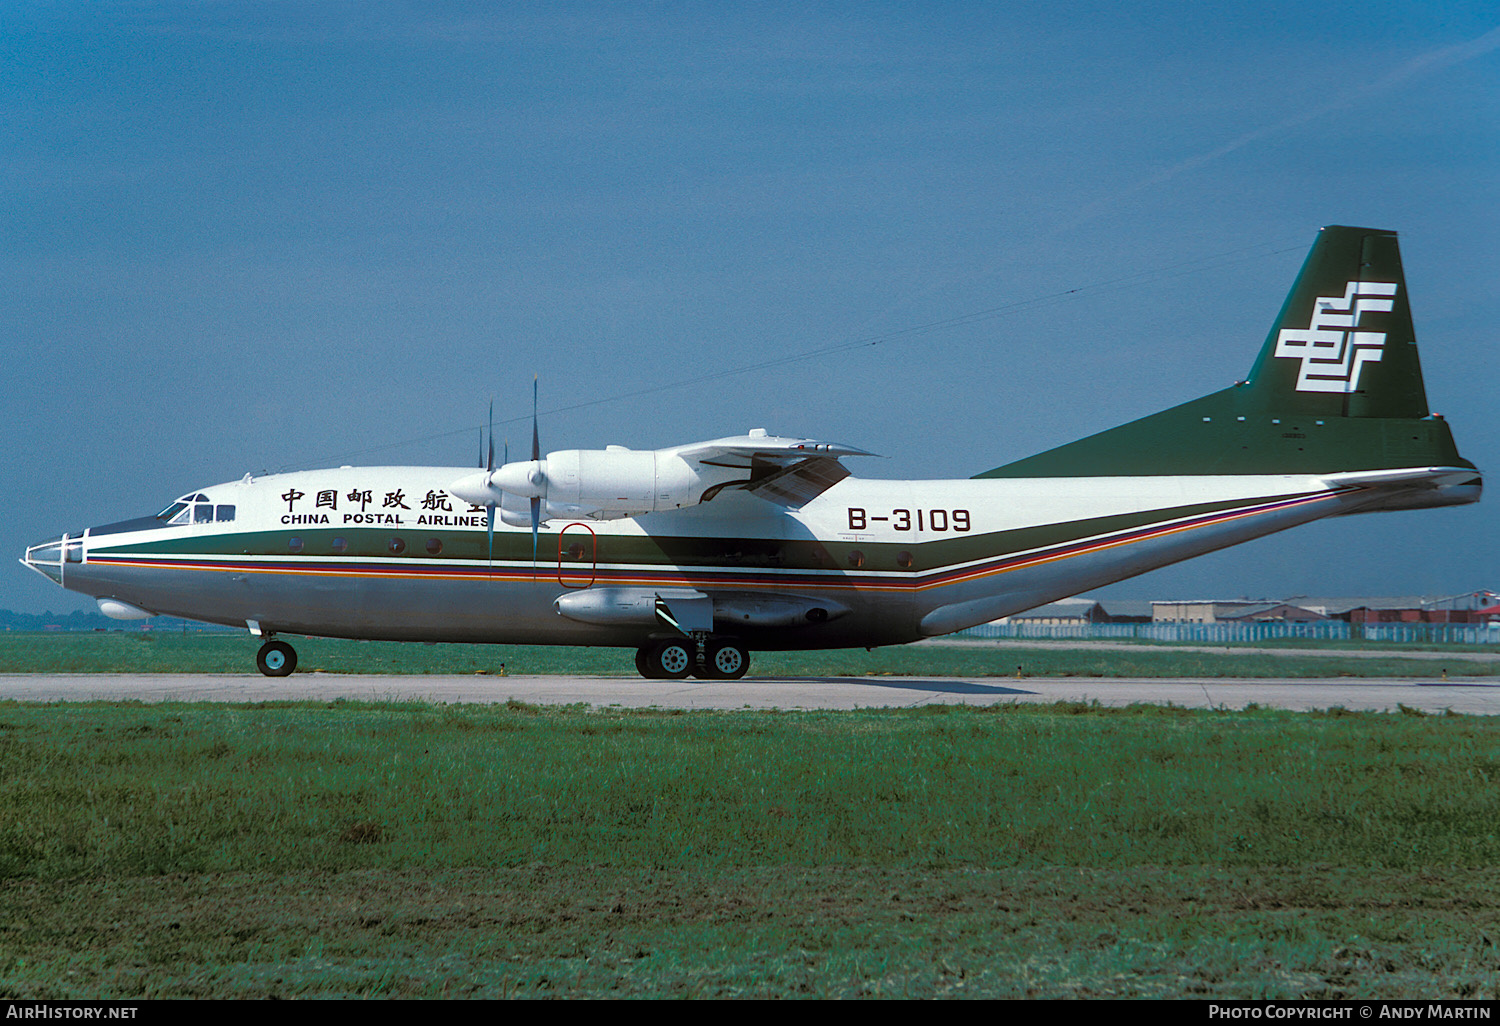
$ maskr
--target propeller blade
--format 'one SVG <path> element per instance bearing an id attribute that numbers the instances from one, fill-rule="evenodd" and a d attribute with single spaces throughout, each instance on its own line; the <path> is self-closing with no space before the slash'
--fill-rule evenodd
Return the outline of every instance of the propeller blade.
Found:
<path id="1" fill-rule="evenodd" d="M 486 469 L 490 471 L 494 470 L 493 420 L 493 410 L 494 400 L 492 396 L 489 407 L 488 455 Z"/>
<path id="2" fill-rule="evenodd" d="M 530 510 L 533 541 L 533 567 L 535 572 L 538 560 L 538 542 L 540 515 L 540 498 L 534 495 L 530 500 Z M 537 462 L 540 458 L 537 405 L 538 376 L 534 375 L 533 390 L 533 425 L 532 460 Z"/>
<path id="3" fill-rule="evenodd" d="M 533 565 L 535 570 L 538 560 L 538 540 L 540 515 L 540 505 L 541 501 L 539 497 L 532 497 L 530 501 L 530 508 L 533 543 Z"/>
<path id="4" fill-rule="evenodd" d="M 495 468 L 494 459 L 493 420 L 494 396 L 490 400 L 488 414 L 488 427 L 487 452 L 482 445 L 481 460 L 488 474 L 492 474 Z M 492 573 L 493 569 L 493 550 L 496 504 L 493 501 L 486 503 L 487 559 Z M 485 484 L 489 484 L 487 475 Z"/>

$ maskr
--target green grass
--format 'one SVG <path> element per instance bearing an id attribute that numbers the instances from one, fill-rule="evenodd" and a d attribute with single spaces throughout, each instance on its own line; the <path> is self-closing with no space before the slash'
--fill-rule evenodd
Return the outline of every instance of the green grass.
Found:
<path id="1" fill-rule="evenodd" d="M 1404 652 L 1428 652 L 1455 653 L 1500 659 L 1500 645 L 1479 643 L 1371 640 L 1362 638 L 1325 639 L 1288 636 L 1250 641 L 1163 641 L 1146 638 L 1099 638 L 1077 639 L 1083 644 L 1173 647 L 1208 647 L 1218 649 L 1262 649 L 1285 650 L 1309 649 L 1313 650 L 1381 652 L 1393 654 Z M 1067 644 L 1073 639 L 1056 639 L 1059 643 Z M 1052 639 L 1023 639 L 1029 641 L 1046 641 Z"/>
<path id="2" fill-rule="evenodd" d="M 338 703 L 0 706 L 0 997 L 33 998 L 160 996 L 936 996 L 1497 997 L 1500 906 L 1500 723 L 1476 717 L 1013 705 L 824 713 L 693 713 L 500 706 Z"/>
<path id="3" fill-rule="evenodd" d="M 1019 666 L 1027 676 L 1218 677 L 1438 677 L 1444 669 L 1451 676 L 1488 676 L 1500 672 L 1500 656 L 1485 658 L 1490 653 L 1455 653 L 1446 660 L 1330 655 L 1199 652 L 1165 646 L 1080 647 L 1075 649 L 1041 649 L 1002 643 L 971 646 L 907 646 L 815 652 L 755 652 L 752 657 L 751 675 L 808 676 L 910 675 L 921 676 L 1013 676 Z M 246 635 L 199 632 L 98 632 L 73 634 L 0 634 L 0 673 L 254 673 L 254 653 L 260 642 Z M 513 674 L 635 675 L 632 649 L 361 642 L 292 637 L 299 656 L 299 671 L 359 674 L 464 674 L 505 672 Z"/>

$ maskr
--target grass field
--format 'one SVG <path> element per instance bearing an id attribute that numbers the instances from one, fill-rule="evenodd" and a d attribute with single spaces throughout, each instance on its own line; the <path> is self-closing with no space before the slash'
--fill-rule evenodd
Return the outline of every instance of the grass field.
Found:
<path id="1" fill-rule="evenodd" d="M 475 996 L 1496 997 L 1500 971 L 1500 723 L 1480 717 L 1004 705 L 824 713 L 711 713 L 334 702 L 325 704 L 0 705 L 0 995 L 13 998 L 244 996 Z"/>
<path id="2" fill-rule="evenodd" d="M 1276 654 L 1255 651 L 1205 652 L 1165 645 L 1044 649 L 1004 642 L 971 646 L 899 646 L 866 651 L 861 649 L 820 652 L 754 652 L 751 675 L 832 676 L 894 674 L 924 676 L 1013 676 L 1019 667 L 1027 676 L 1228 677 L 1405 677 L 1494 675 L 1500 672 L 1500 653 L 1463 650 L 1440 662 L 1376 648 L 1351 649 L 1347 655 L 1308 655 L 1293 647 Z M 247 635 L 199 632 L 96 632 L 88 633 L 0 633 L 0 673 L 178 673 L 254 673 L 254 654 L 259 642 Z M 489 673 L 536 674 L 635 675 L 632 649 L 360 642 L 291 637 L 299 655 L 299 671 L 362 674 L 454 674 Z"/>

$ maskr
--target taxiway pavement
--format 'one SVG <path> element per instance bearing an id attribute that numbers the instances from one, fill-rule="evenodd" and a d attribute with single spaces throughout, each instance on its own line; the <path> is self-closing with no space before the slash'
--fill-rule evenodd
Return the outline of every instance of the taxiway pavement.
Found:
<path id="1" fill-rule="evenodd" d="M 1010 702 L 1095 702 L 1109 706 L 1149 703 L 1201 708 L 1242 708 L 1250 704 L 1301 711 L 1332 708 L 1394 712 L 1403 707 L 1430 713 L 1500 715 L 1500 677 L 1463 678 L 1199 679 L 928 677 L 748 677 L 738 681 L 648 680 L 632 677 L 545 676 L 400 676 L 309 673 L 276 680 L 252 674 L 97 675 L 0 675 L 0 700 L 48 702 L 113 701 L 264 702 L 278 700 L 313 701 L 353 700 L 452 703 L 493 703 L 513 700 L 536 704 L 582 704 L 600 707 L 687 709 L 844 709 L 952 704 L 983 705 Z"/>

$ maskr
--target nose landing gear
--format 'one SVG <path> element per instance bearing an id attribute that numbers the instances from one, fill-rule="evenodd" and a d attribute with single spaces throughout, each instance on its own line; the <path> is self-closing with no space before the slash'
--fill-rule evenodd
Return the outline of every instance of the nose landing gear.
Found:
<path id="1" fill-rule="evenodd" d="M 297 656 L 294 648 L 287 643 L 277 640 L 271 640 L 261 646 L 256 657 L 257 667 L 262 674 L 271 677 L 285 677 L 294 672 L 297 664 Z"/>

